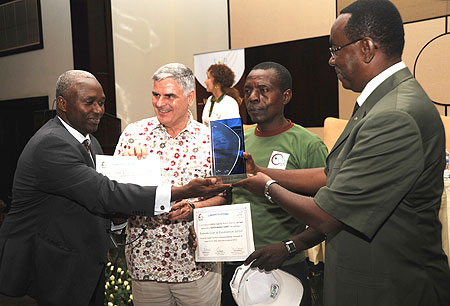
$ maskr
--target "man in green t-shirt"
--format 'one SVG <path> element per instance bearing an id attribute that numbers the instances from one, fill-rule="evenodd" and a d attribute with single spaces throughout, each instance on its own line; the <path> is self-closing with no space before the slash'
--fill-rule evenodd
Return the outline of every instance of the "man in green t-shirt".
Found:
<path id="1" fill-rule="evenodd" d="M 293 123 L 284 116 L 284 107 L 290 100 L 292 96 L 292 79 L 288 70 L 282 65 L 272 62 L 266 62 L 256 65 L 250 72 L 246 80 L 244 90 L 244 100 L 251 119 L 258 125 L 245 131 L 245 140 L 246 152 L 250 153 L 257 166 L 278 169 L 296 169 L 324 167 L 327 154 L 326 147 L 319 137 L 300 126 Z M 305 224 L 299 221 L 276 204 L 271 203 L 269 198 L 259 195 L 255 195 L 243 188 L 233 188 L 232 195 L 232 203 L 250 203 L 251 207 L 254 239 L 256 249 L 269 245 L 273 245 L 270 253 L 266 253 L 268 257 L 275 257 L 279 263 L 281 258 L 285 258 L 280 268 L 294 275 L 302 282 L 304 289 L 304 294 L 301 305 L 311 305 L 311 294 L 308 279 L 308 268 L 304 251 L 298 252 L 292 238 L 305 230 Z M 238 264 L 234 262 L 224 264 L 222 288 L 222 306 L 235 305 L 229 286 L 230 281 Z M 295 181 L 291 186 L 284 186 L 289 189 L 295 191 Z"/>

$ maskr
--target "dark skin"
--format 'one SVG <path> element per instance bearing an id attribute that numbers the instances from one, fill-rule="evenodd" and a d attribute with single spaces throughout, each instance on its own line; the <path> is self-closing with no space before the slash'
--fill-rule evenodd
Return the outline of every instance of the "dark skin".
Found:
<path id="1" fill-rule="evenodd" d="M 57 97 L 57 114 L 67 123 L 78 131 L 83 135 L 93 133 L 97 130 L 100 120 L 104 113 L 105 96 L 102 87 L 96 79 L 84 77 L 79 77 L 72 82 L 65 97 L 61 96 Z M 171 200 L 178 200 L 200 196 L 209 196 L 217 194 L 230 187 L 230 184 L 218 184 L 215 178 L 202 179 L 198 178 L 190 181 L 187 185 L 171 188 Z"/>
<path id="2" fill-rule="evenodd" d="M 274 130 L 278 130 L 289 122 L 284 116 L 284 106 L 291 101 L 292 93 L 291 89 L 282 91 L 280 87 L 280 82 L 276 70 L 272 69 L 264 70 L 259 69 L 250 71 L 244 86 L 244 100 L 249 114 L 253 121 L 257 123 L 257 128 L 259 131 L 269 133 Z M 246 259 L 245 264 L 249 264 L 254 260 L 252 266 L 270 270 L 280 267 L 283 263 L 290 255 L 286 248 L 284 243 L 282 242 L 276 244 L 267 246 L 255 251 Z M 263 175 L 260 171 L 266 171 L 278 179 L 281 185 L 292 190 L 304 190 L 302 185 L 299 185 L 297 170 L 283 170 L 262 168 L 257 166 L 249 153 L 243 153 L 246 160 L 246 170 L 251 178 Z M 297 247 L 298 251 L 309 248 L 323 241 L 324 235 L 317 231 L 309 229 L 301 236 L 285 237 L 290 240 L 293 240 Z M 190 244 L 194 251 L 197 246 L 195 232 L 192 228 L 192 237 L 190 237 Z M 316 183 L 309 187 L 308 192 L 315 193 L 318 189 L 320 183 Z M 310 175 L 314 169 L 304 169 L 308 179 L 303 181 L 311 181 Z M 320 177 L 324 176 L 323 168 L 320 172 Z M 308 242 L 302 240 L 302 237 L 306 237 Z M 245 184 L 247 180 L 242 181 Z M 265 178 L 270 179 L 266 175 Z M 322 181 L 326 182 L 326 178 Z"/>
<path id="3" fill-rule="evenodd" d="M 276 71 L 273 69 L 263 70 L 259 69 L 257 70 L 252 70 L 247 77 L 244 87 L 244 99 L 248 113 L 252 120 L 257 123 L 258 130 L 262 132 L 270 132 L 286 125 L 288 121 L 284 116 L 284 106 L 291 101 L 292 94 L 292 90 L 288 89 L 283 92 L 280 88 L 280 83 Z"/>
<path id="4" fill-rule="evenodd" d="M 335 69 L 338 78 L 341 82 L 344 88 L 349 89 L 355 92 L 361 92 L 370 80 L 386 69 L 394 64 L 399 62 L 402 58 L 388 58 L 378 46 L 376 42 L 371 37 L 364 37 L 363 39 L 336 52 L 336 58 L 330 57 L 329 61 L 329 65 Z M 330 45 L 335 48 L 346 44 L 352 41 L 346 35 L 344 29 L 352 14 L 343 14 L 338 16 L 331 29 L 330 34 Z"/>
<path id="5" fill-rule="evenodd" d="M 255 166 L 253 170 L 256 174 L 232 185 L 243 187 L 256 194 L 263 194 L 265 183 L 271 178 L 280 181 L 281 185 L 272 184 L 268 190 L 273 200 L 290 213 L 310 226 L 307 230 L 292 239 L 300 249 L 309 247 L 319 242 L 320 234 L 332 234 L 342 230 L 343 226 L 341 222 L 325 212 L 315 203 L 313 198 L 294 193 L 288 190 L 296 191 L 300 193 L 313 194 L 320 188 L 326 184 L 326 175 L 323 168 L 311 169 L 304 169 L 284 171 L 263 168 Z M 359 41 L 337 51 L 336 57 L 330 57 L 329 64 L 335 68 L 338 78 L 342 83 L 344 87 L 355 92 L 361 92 L 370 80 L 389 67 L 400 61 L 401 58 L 388 58 L 371 37 L 365 37 Z M 335 48 L 344 45 L 352 41 L 345 34 L 344 29 L 351 15 L 342 13 L 336 20 L 332 27 L 330 35 L 330 45 Z M 277 263 L 267 256 L 275 245 L 266 247 L 255 252 L 246 260 L 246 265 L 255 260 L 252 265 L 261 268 L 271 268 L 276 267 Z M 285 180 L 291 181 L 293 185 L 287 187 Z"/>
<path id="6" fill-rule="evenodd" d="M 100 120 L 105 111 L 104 105 L 106 98 L 102 88 L 98 81 L 92 78 L 77 78 L 72 84 L 65 97 L 61 96 L 57 97 L 57 114 L 67 123 L 85 136 L 96 131 L 97 131 Z"/>

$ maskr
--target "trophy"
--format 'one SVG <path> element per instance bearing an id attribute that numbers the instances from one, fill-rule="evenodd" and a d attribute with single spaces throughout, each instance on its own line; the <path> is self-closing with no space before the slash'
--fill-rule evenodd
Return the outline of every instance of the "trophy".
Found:
<path id="1" fill-rule="evenodd" d="M 244 142 L 244 136 L 241 118 L 232 118 L 230 119 L 226 119 L 210 121 L 212 154 L 212 166 L 213 176 L 219 178 L 224 183 L 230 183 L 238 181 L 247 177 L 246 171 L 245 160 L 242 153 L 245 151 Z"/>

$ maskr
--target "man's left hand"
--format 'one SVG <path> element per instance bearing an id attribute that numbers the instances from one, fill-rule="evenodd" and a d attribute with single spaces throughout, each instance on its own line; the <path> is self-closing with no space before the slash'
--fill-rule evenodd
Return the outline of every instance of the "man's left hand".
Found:
<path id="1" fill-rule="evenodd" d="M 233 187 L 242 187 L 257 195 L 263 195 L 264 193 L 264 189 L 266 182 L 270 180 L 271 178 L 265 174 L 261 172 L 259 172 L 255 175 L 248 174 L 248 178 L 244 179 L 232 184 Z"/>
<path id="2" fill-rule="evenodd" d="M 194 226 L 192 225 L 190 228 L 189 226 L 188 244 L 192 251 L 195 252 L 197 248 L 198 244 L 197 242 L 197 238 Z"/>
<path id="3" fill-rule="evenodd" d="M 176 221 L 182 219 L 192 220 L 192 214 L 193 210 L 186 200 L 183 200 L 176 203 L 172 206 L 171 210 L 168 214 L 168 217 L 170 221 Z"/>

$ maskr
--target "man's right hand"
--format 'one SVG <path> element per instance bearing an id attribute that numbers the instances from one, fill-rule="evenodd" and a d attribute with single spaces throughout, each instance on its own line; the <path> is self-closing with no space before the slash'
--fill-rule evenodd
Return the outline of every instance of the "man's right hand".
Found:
<path id="1" fill-rule="evenodd" d="M 283 263 L 290 255 L 286 248 L 284 243 L 282 242 L 275 244 L 266 246 L 253 252 L 245 261 L 244 264 L 247 265 L 251 264 L 252 269 L 256 267 L 262 270 L 269 271 L 279 268 Z"/>
<path id="2" fill-rule="evenodd" d="M 148 156 L 148 151 L 146 147 L 137 146 L 133 148 L 125 151 L 124 151 L 122 155 L 125 156 L 136 156 L 139 160 Z"/>
<path id="3" fill-rule="evenodd" d="M 179 187 L 172 187 L 172 193 L 171 200 L 175 201 L 188 198 L 201 197 L 206 197 L 216 195 L 225 190 L 231 188 L 231 184 L 226 184 L 218 183 L 216 178 L 197 178 L 192 180 L 186 185 Z"/>

